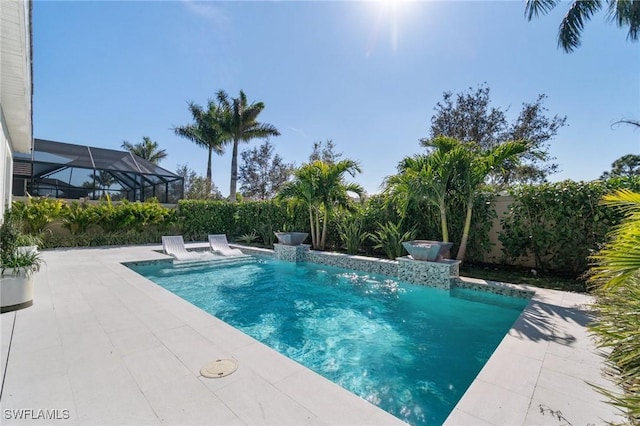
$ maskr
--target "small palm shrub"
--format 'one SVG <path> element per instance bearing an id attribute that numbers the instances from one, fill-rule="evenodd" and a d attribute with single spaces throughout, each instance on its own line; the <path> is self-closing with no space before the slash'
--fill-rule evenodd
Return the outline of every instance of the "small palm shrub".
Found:
<path id="1" fill-rule="evenodd" d="M 592 274 L 590 281 L 597 297 L 595 305 L 597 320 L 591 327 L 599 339 L 599 345 L 610 349 L 607 362 L 614 372 L 615 379 L 623 391 L 623 395 L 615 395 L 602 389 L 599 390 L 607 396 L 612 404 L 625 410 L 630 424 L 640 424 L 640 226 L 640 194 L 625 190 L 620 190 L 603 198 L 603 204 L 619 209 L 626 214 L 625 220 L 609 234 L 611 238 L 592 259 L 595 263 L 591 270 Z"/>
<path id="2" fill-rule="evenodd" d="M 404 253 L 404 248 L 401 242 L 415 239 L 415 230 L 412 230 L 402 233 L 400 225 L 392 222 L 387 223 L 378 225 L 378 230 L 374 233 L 369 235 L 369 238 L 375 243 L 374 248 L 378 249 L 382 249 L 387 257 L 392 260 L 403 255 Z"/>

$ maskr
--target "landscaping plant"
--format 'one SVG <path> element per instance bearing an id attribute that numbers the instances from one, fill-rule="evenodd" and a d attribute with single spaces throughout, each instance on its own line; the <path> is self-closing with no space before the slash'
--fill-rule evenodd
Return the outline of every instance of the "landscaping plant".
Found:
<path id="1" fill-rule="evenodd" d="M 388 258 L 392 260 L 403 255 L 405 250 L 401 242 L 413 240 L 415 237 L 415 230 L 411 230 L 403 233 L 401 230 L 400 225 L 389 222 L 385 224 L 379 224 L 376 232 L 369 235 L 369 238 L 375 243 L 374 248 L 382 249 Z"/>
<path id="2" fill-rule="evenodd" d="M 349 255 L 353 255 L 357 254 L 363 242 L 364 242 L 368 235 L 367 233 L 363 231 L 362 220 L 360 214 L 341 215 L 337 219 L 337 225 L 338 233 L 344 247 Z"/>
<path id="3" fill-rule="evenodd" d="M 447 219 L 447 209 L 446 202 L 450 187 L 450 182 L 455 169 L 455 165 L 463 155 L 459 142 L 454 139 L 440 136 L 433 139 L 430 146 L 435 150 L 427 155 L 419 155 L 404 158 L 398 166 L 399 173 L 388 177 L 385 181 L 385 193 L 388 194 L 387 202 L 397 207 L 403 221 L 407 216 L 407 211 L 411 205 L 423 200 L 436 207 L 440 214 L 441 233 L 443 242 L 449 242 L 449 229 Z"/>
<path id="4" fill-rule="evenodd" d="M 74 200 L 66 210 L 62 218 L 63 226 L 70 231 L 72 235 L 75 235 L 87 232 L 88 227 L 98 221 L 99 217 L 99 210 L 94 207 L 90 207 L 85 204 L 80 204 Z"/>
<path id="5" fill-rule="evenodd" d="M 21 232 L 15 218 L 10 215 L 6 215 L 4 222 L 0 226 L 0 275 L 4 275 L 7 270 L 11 269 L 13 275 L 24 275 L 28 276 L 40 270 L 42 263 L 40 255 L 37 251 L 24 251 L 19 249 Z"/>
<path id="6" fill-rule="evenodd" d="M 244 234 L 236 238 L 237 241 L 249 244 L 256 242 L 258 238 L 258 234 L 254 231 L 253 232 Z"/>
<path id="7" fill-rule="evenodd" d="M 616 381 L 623 391 L 622 396 L 600 389 L 609 398 L 611 403 L 623 409 L 627 414 L 630 424 L 638 424 L 640 420 L 640 194 L 623 189 L 604 197 L 603 204 L 619 210 L 625 214 L 624 221 L 610 233 L 610 239 L 592 259 L 595 263 L 591 269 L 592 273 L 590 280 L 597 298 L 595 305 L 597 320 L 591 327 L 598 337 L 600 346 L 610 349 L 607 362 L 615 374 Z"/>
<path id="8" fill-rule="evenodd" d="M 21 227 L 23 231 L 34 234 L 42 233 L 46 225 L 63 217 L 66 207 L 64 200 L 41 197 L 29 197 L 27 202 L 15 201 L 12 203 L 11 214 L 17 221 L 17 225 Z"/>
<path id="9" fill-rule="evenodd" d="M 577 182 L 567 180 L 562 182 L 520 186 L 511 191 L 514 200 L 502 222 L 503 229 L 499 236 L 507 263 L 512 263 L 522 256 L 533 256 L 536 269 L 566 274 L 575 277 L 582 275 L 588 268 L 588 257 L 597 251 L 605 240 L 608 232 L 620 223 L 624 216 L 623 212 L 607 203 L 603 204 L 599 202 L 604 195 L 622 189 L 640 192 L 640 177 L 632 178 L 613 178 L 605 181 Z"/>
<path id="10" fill-rule="evenodd" d="M 507 161 L 515 161 L 519 155 L 526 151 L 526 145 L 521 142 L 508 141 L 489 149 L 482 149 L 475 143 L 465 143 L 458 146 L 461 151 L 455 158 L 457 172 L 453 176 L 453 189 L 460 192 L 465 202 L 466 212 L 462 237 L 456 259 L 464 262 L 468 242 L 475 199 L 481 191 L 487 177 L 490 173 L 500 170 Z"/>
<path id="11" fill-rule="evenodd" d="M 353 183 L 347 183 L 344 178 L 345 173 L 353 176 L 361 171 L 358 164 L 351 160 L 343 160 L 333 164 L 318 160 L 302 166 L 294 173 L 294 179 L 282 186 L 277 198 L 290 201 L 290 208 L 299 205 L 304 206 L 308 210 L 313 248 L 322 250 L 326 248 L 328 222 L 332 220 L 335 213 L 342 209 L 349 209 L 350 205 L 349 192 L 355 193 L 362 198 L 364 191 L 360 185 Z"/>

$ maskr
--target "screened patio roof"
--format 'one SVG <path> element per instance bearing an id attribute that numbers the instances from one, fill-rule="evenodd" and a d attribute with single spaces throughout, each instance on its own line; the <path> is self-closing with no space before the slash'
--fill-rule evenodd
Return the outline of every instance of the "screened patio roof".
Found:
<path id="1" fill-rule="evenodd" d="M 123 188 L 131 190 L 182 181 L 182 177 L 133 154 L 127 151 L 123 151 L 72 144 L 40 139 L 34 139 L 34 148 L 31 154 L 14 154 L 14 160 L 31 164 L 30 176 L 33 181 L 42 182 L 50 178 L 57 178 L 63 169 L 83 169 L 107 172 L 116 179 Z"/>
<path id="2" fill-rule="evenodd" d="M 15 158 L 54 165 L 130 173 L 154 175 L 161 177 L 166 177 L 169 182 L 181 177 L 142 158 L 136 156 L 127 151 L 123 151 L 72 144 L 39 139 L 34 139 L 34 148 L 32 154 L 16 154 Z"/>

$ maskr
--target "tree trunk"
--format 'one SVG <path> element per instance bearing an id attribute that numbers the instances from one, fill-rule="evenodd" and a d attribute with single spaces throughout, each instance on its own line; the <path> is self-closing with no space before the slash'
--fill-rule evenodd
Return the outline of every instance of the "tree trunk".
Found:
<path id="1" fill-rule="evenodd" d="M 312 245 L 315 249 L 317 242 L 317 238 L 314 226 L 314 223 L 313 210 L 311 205 L 309 205 L 310 225 L 310 229 L 312 241 Z"/>
<path id="2" fill-rule="evenodd" d="M 208 148 L 208 158 L 206 174 L 206 194 L 207 198 L 209 198 L 211 194 L 212 182 L 212 153 L 213 149 L 210 145 Z"/>
<path id="3" fill-rule="evenodd" d="M 456 260 L 464 261 L 466 253 L 467 245 L 470 229 L 472 215 L 473 203 L 473 197 L 467 202 L 466 216 L 464 226 L 463 233 L 459 249 L 457 255 Z"/>
<path id="4" fill-rule="evenodd" d="M 320 243 L 318 240 L 320 237 L 320 229 L 319 216 L 319 212 L 320 211 L 316 210 L 315 224 L 316 240 L 316 244 L 314 245 L 314 249 L 320 249 Z"/>
<path id="5" fill-rule="evenodd" d="M 236 194 L 237 172 L 237 162 L 238 148 L 239 140 L 235 139 L 234 138 L 232 155 L 231 172 L 230 191 L 229 198 L 230 202 L 235 203 L 236 201 Z"/>
<path id="6" fill-rule="evenodd" d="M 328 220 L 328 213 L 326 209 L 323 218 L 323 226 L 322 235 L 320 243 L 320 247 L 323 251 L 325 249 L 326 245 L 327 224 Z"/>
<path id="7" fill-rule="evenodd" d="M 449 242 L 448 227 L 446 213 L 446 206 L 444 200 L 441 200 L 439 206 L 441 223 L 441 227 L 443 242 Z"/>

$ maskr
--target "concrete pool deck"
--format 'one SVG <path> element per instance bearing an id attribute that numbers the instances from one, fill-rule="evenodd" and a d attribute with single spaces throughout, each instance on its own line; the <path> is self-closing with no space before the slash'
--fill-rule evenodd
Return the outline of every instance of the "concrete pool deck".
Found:
<path id="1" fill-rule="evenodd" d="M 47 265 L 35 277 L 34 306 L 0 316 L 2 350 L 2 424 L 75 424 L 79 425 L 164 424 L 316 424 L 383 425 L 404 424 L 396 418 L 235 329 L 126 268 L 121 262 L 167 258 L 156 251 L 161 246 L 135 246 L 127 247 L 56 250 L 42 252 Z M 601 373 L 603 363 L 586 331 L 588 295 L 536 289 L 536 295 L 447 420 L 449 425 L 562 424 L 549 410 L 559 411 L 573 425 L 622 420 L 585 381 L 612 388 Z M 217 358 L 235 358 L 240 366 L 235 373 L 218 380 L 201 377 L 200 368 Z"/>

